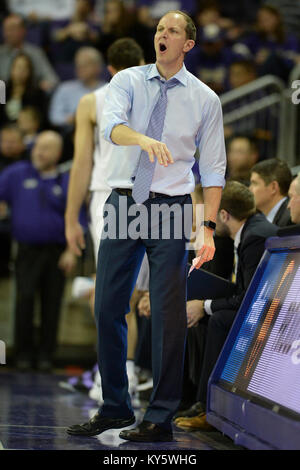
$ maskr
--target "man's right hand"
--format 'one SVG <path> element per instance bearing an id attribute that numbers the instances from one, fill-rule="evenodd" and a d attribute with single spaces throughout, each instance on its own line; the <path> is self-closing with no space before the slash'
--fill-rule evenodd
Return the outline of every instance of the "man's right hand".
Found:
<path id="1" fill-rule="evenodd" d="M 67 241 L 70 251 L 74 254 L 78 256 L 82 256 L 82 250 L 84 250 L 86 246 L 85 244 L 84 233 L 82 227 L 78 221 L 77 222 L 70 223 L 72 222 L 66 222 L 66 227 L 65 232 Z"/>
<path id="2" fill-rule="evenodd" d="M 156 155 L 156 157 L 160 165 L 167 166 L 171 163 L 175 163 L 170 152 L 167 147 L 164 143 L 144 135 L 141 135 L 140 139 L 139 144 L 142 149 L 148 153 L 150 161 L 153 163 Z"/>

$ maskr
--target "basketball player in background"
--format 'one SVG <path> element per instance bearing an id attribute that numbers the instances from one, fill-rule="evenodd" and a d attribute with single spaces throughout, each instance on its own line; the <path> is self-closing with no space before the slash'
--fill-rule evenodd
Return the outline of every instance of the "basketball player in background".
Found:
<path id="1" fill-rule="evenodd" d="M 66 237 L 69 247 L 74 254 L 81 256 L 85 246 L 84 234 L 83 229 L 79 222 L 79 216 L 80 208 L 88 196 L 89 191 L 91 192 L 90 207 L 90 230 L 94 246 L 94 251 L 96 263 L 102 230 L 104 225 L 103 212 L 104 205 L 111 192 L 111 190 L 106 181 L 106 169 L 110 162 L 110 156 L 113 145 L 109 143 L 100 136 L 100 127 L 101 117 L 105 96 L 110 84 L 106 84 L 94 92 L 86 95 L 80 100 L 76 113 L 75 150 L 68 191 L 67 207 L 65 215 Z M 132 38 L 123 38 L 114 42 L 108 50 L 108 69 L 112 77 L 119 71 L 130 67 L 144 64 L 143 52 L 140 46 Z M 130 304 L 130 312 L 127 316 L 128 330 L 128 343 L 127 368 L 129 380 L 129 390 L 133 396 L 137 385 L 137 379 L 134 368 L 134 356 L 137 338 L 137 327 L 135 313 L 135 307 L 141 294 L 135 289 L 132 296 Z M 90 397 L 102 404 L 101 380 L 98 370 L 95 377 L 94 385 L 89 393 Z M 94 288 L 92 288 L 90 303 L 94 305 Z"/>

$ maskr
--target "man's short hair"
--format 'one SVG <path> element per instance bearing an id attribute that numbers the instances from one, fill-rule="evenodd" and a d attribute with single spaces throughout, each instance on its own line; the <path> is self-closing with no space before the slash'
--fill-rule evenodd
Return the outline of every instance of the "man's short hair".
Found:
<path id="1" fill-rule="evenodd" d="M 249 142 L 250 150 L 253 152 L 258 153 L 258 146 L 257 139 L 251 134 L 234 134 L 234 135 L 227 139 L 227 146 L 231 146 L 230 145 L 234 140 L 241 139 L 247 140 Z"/>
<path id="2" fill-rule="evenodd" d="M 223 191 L 219 210 L 225 209 L 231 216 L 240 221 L 248 218 L 253 215 L 256 211 L 254 196 L 248 187 L 241 183 L 237 181 L 228 181 L 225 186 Z"/>
<path id="3" fill-rule="evenodd" d="M 19 25 L 24 28 L 26 28 L 26 22 L 24 18 L 20 14 L 16 13 L 12 13 L 10 14 L 4 18 L 4 21 L 15 18 L 15 19 L 19 20 Z"/>
<path id="4" fill-rule="evenodd" d="M 75 61 L 81 55 L 85 55 L 87 56 L 96 64 L 102 65 L 103 61 L 103 59 L 102 55 L 96 48 L 89 46 L 84 46 L 79 49 L 78 50 L 75 55 Z"/>
<path id="5" fill-rule="evenodd" d="M 292 174 L 290 169 L 286 162 L 282 160 L 274 158 L 275 159 L 269 159 L 259 162 L 252 167 L 251 173 L 256 172 L 265 183 L 267 185 L 273 181 L 277 181 L 280 189 L 280 193 L 284 196 L 288 195 L 289 187 L 292 181 Z"/>
<path id="6" fill-rule="evenodd" d="M 117 40 L 112 43 L 109 47 L 107 53 L 107 62 L 118 71 L 124 69 L 131 67 L 140 65 L 141 61 L 144 60 L 144 56 L 143 51 L 141 47 L 134 39 L 125 37 Z"/>
<path id="7" fill-rule="evenodd" d="M 185 30 L 187 39 L 191 39 L 195 41 L 196 41 L 196 27 L 194 22 L 190 16 L 186 13 L 180 10 L 170 10 L 164 15 L 163 16 L 163 17 L 170 13 L 174 13 L 179 14 L 185 18 L 186 24 Z"/>

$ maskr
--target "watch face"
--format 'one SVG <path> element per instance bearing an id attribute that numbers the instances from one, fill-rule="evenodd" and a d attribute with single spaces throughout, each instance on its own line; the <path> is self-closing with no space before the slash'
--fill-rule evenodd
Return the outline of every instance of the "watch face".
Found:
<path id="1" fill-rule="evenodd" d="M 216 223 L 215 223 L 211 221 L 204 221 L 204 225 L 212 229 L 215 229 L 216 227 Z"/>

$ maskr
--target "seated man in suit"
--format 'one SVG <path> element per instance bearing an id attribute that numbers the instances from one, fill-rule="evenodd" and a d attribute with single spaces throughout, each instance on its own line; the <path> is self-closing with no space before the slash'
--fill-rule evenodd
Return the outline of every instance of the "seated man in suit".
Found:
<path id="1" fill-rule="evenodd" d="M 280 227 L 284 227 L 292 224 L 288 207 L 288 193 L 292 178 L 291 172 L 286 162 L 278 159 L 269 159 L 260 162 L 253 166 L 251 171 L 250 186 L 250 190 L 253 192 L 257 209 L 263 213 L 270 222 Z"/>
<path id="2" fill-rule="evenodd" d="M 210 426 L 206 421 L 205 408 L 208 379 L 217 360 L 244 296 L 262 256 L 266 239 L 277 234 L 278 227 L 268 221 L 264 215 L 256 212 L 254 197 L 249 188 L 236 181 L 231 181 L 226 184 L 222 197 L 217 219 L 217 227 L 216 232 L 220 235 L 229 236 L 234 240 L 235 258 L 236 290 L 234 295 L 229 298 L 222 298 L 214 300 L 192 300 L 187 303 L 187 313 L 195 325 L 205 317 L 208 321 L 206 343 L 197 394 L 197 403 L 187 412 L 183 413 L 185 417 L 176 417 L 175 424 L 180 428 L 190 430 L 197 429 L 208 430 Z"/>

